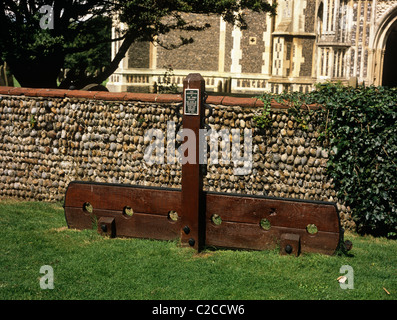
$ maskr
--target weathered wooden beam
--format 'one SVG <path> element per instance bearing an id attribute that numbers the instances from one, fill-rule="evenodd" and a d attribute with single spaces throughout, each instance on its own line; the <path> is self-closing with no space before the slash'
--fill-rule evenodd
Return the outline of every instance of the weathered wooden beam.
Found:
<path id="1" fill-rule="evenodd" d="M 93 228 L 102 217 L 110 217 L 114 218 L 114 235 L 118 237 L 127 237 L 148 238 L 160 240 L 170 240 L 180 238 L 180 217 L 178 217 L 181 211 L 181 191 L 177 189 L 155 188 L 137 186 L 112 184 L 89 182 L 71 182 L 68 187 L 66 194 L 64 207 L 65 209 L 65 217 L 69 228 L 84 229 Z"/>

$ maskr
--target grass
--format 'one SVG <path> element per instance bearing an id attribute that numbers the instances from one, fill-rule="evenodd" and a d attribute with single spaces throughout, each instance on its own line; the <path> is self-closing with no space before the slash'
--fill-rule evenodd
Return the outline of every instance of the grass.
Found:
<path id="1" fill-rule="evenodd" d="M 100 237 L 94 230 L 79 231 L 66 228 L 62 205 L 39 202 L 20 202 L 3 199 L 0 203 L 0 238 L 1 242 L 0 261 L 0 300 L 70 300 L 75 299 L 88 300 L 158 300 L 263 300 L 278 299 L 299 300 L 303 299 L 348 300 L 352 299 L 385 300 L 397 300 L 396 264 L 397 241 L 370 237 L 362 237 L 352 234 L 347 235 L 354 245 L 350 256 L 342 254 L 331 256 L 316 254 L 304 254 L 299 257 L 280 256 L 277 250 L 265 251 L 208 250 L 199 254 L 188 248 L 180 248 L 177 241 L 170 242 L 139 239 L 112 239 Z M 354 289 L 342 290 L 336 279 L 342 275 L 339 271 L 342 265 L 350 265 L 354 271 Z M 54 269 L 54 289 L 40 289 L 40 267 L 48 264 Z"/>

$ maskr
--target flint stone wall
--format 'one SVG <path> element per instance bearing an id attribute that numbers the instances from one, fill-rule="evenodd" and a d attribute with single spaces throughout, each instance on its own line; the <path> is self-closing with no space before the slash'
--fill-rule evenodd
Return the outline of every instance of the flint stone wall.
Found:
<path id="1" fill-rule="evenodd" d="M 144 140 L 144 133 L 151 128 L 163 130 L 166 137 L 167 120 L 182 123 L 181 96 L 175 95 L 93 92 L 50 89 L 35 89 L 0 87 L 0 198 L 13 197 L 28 200 L 62 201 L 69 182 L 77 180 L 177 188 L 181 186 L 181 164 L 147 164 L 143 158 L 145 149 L 150 142 Z M 253 120 L 254 116 L 261 113 L 263 105 L 258 99 L 209 96 L 207 102 L 213 110 L 206 109 L 206 123 L 216 130 L 253 128 L 253 164 L 250 174 L 239 176 L 233 174 L 233 163 L 227 164 L 208 165 L 204 181 L 204 189 L 211 191 L 261 195 L 337 202 L 342 224 L 347 229 L 354 228 L 349 209 L 337 199 L 333 181 L 327 176 L 326 167 L 329 152 L 327 143 L 318 141 L 319 112 L 311 116 L 307 130 L 299 130 L 298 121 L 278 104 L 272 105 L 272 123 L 270 128 L 265 130 L 256 128 Z"/>

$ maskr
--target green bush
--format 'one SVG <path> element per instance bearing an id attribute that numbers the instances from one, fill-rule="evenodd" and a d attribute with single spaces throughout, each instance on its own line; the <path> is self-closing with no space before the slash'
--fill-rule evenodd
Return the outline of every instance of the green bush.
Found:
<path id="1" fill-rule="evenodd" d="M 392 238 L 397 238 L 397 128 L 396 124 L 397 116 L 397 88 L 391 89 L 380 87 L 367 87 L 361 86 L 357 88 L 347 87 L 340 84 L 327 83 L 318 85 L 316 90 L 307 94 L 293 93 L 284 93 L 275 98 L 278 102 L 282 102 L 290 106 L 290 110 L 296 114 L 304 130 L 305 124 L 305 111 L 308 105 L 315 103 L 322 105 L 323 121 L 321 138 L 329 139 L 330 153 L 327 169 L 328 174 L 333 178 L 338 195 L 352 210 L 352 216 L 357 226 L 357 232 Z"/>

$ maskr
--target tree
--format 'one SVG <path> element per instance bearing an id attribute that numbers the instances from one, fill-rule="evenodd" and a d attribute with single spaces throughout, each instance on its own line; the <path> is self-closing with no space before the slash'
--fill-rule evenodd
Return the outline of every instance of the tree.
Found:
<path id="1" fill-rule="evenodd" d="M 44 87 L 53 88 L 58 87 L 57 80 L 62 69 L 69 69 L 66 77 L 58 86 L 66 88 L 73 83 L 79 89 L 90 83 L 102 83 L 114 72 L 132 44 L 137 41 L 157 41 L 159 35 L 166 34 L 175 29 L 188 31 L 209 29 L 210 24 L 198 25 L 184 21 L 183 13 L 220 14 L 226 21 L 242 28 L 246 26 L 244 19 L 243 10 L 248 9 L 259 12 L 275 14 L 276 2 L 270 4 L 264 0 L 134 0 L 127 1 L 115 0 L 59 0 L 55 1 L 45 0 L 2 0 L 0 4 L 0 58 L 7 62 L 12 72 L 21 85 L 27 87 Z M 114 41 L 121 41 L 121 47 L 110 62 L 110 44 Z M 119 20 L 124 27 L 118 29 L 115 37 L 111 37 L 111 22 Z M 179 44 L 172 44 L 171 48 L 180 46 L 192 42 L 191 38 L 181 38 Z"/>

